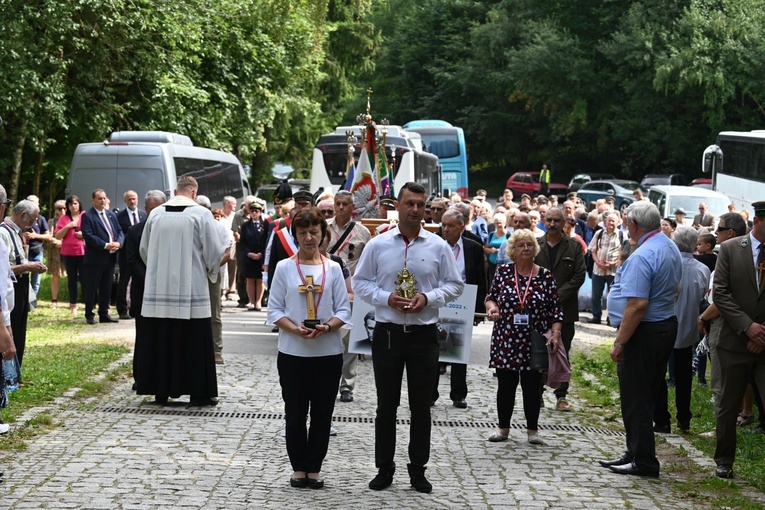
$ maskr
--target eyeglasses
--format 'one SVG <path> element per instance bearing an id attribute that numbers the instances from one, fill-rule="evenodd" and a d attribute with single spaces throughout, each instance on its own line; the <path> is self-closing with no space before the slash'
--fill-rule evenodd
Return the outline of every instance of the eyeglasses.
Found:
<path id="1" fill-rule="evenodd" d="M 64 207 L 57 207 L 56 210 L 60 210 L 62 211 L 67 209 Z"/>
<path id="2" fill-rule="evenodd" d="M 3 202 L 0 202 L 0 205 L 3 205 L 7 207 L 11 205 L 10 204 L 13 202 L 9 199 Z"/>
<path id="3" fill-rule="evenodd" d="M 333 209 L 321 209 L 320 211 L 322 215 L 327 216 L 333 216 L 335 212 L 334 211 Z"/>

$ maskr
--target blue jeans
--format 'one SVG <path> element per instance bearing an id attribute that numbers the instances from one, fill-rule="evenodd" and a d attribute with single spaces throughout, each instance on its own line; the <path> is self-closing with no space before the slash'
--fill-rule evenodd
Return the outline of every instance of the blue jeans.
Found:
<path id="1" fill-rule="evenodd" d="M 602 303 L 603 293 L 607 284 L 609 290 L 614 281 L 614 275 L 606 276 L 601 276 L 593 274 L 592 279 L 592 309 L 593 319 L 597 320 L 601 320 L 602 312 Z"/>
<path id="2" fill-rule="evenodd" d="M 40 286 L 41 275 L 32 273 L 30 281 L 34 293 L 36 296 L 39 290 Z M 32 262 L 43 262 L 43 249 L 37 255 L 31 256 L 30 254 L 29 261 Z"/>

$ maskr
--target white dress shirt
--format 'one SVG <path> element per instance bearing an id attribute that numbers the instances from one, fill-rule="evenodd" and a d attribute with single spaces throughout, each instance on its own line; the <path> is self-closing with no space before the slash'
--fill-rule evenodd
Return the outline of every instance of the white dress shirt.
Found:
<path id="1" fill-rule="evenodd" d="M 421 228 L 417 237 L 410 240 L 406 249 L 404 238 L 398 226 L 372 239 L 365 248 L 352 278 L 352 286 L 356 296 L 375 307 L 376 322 L 416 325 L 435 324 L 438 320 L 438 309 L 461 295 L 464 285 L 456 264 L 454 254 L 446 241 L 434 234 Z M 425 294 L 427 301 L 425 308 L 418 313 L 403 313 L 388 306 L 388 301 L 391 294 L 395 292 L 397 276 L 406 266 L 413 275 L 417 283 L 418 292 Z"/>

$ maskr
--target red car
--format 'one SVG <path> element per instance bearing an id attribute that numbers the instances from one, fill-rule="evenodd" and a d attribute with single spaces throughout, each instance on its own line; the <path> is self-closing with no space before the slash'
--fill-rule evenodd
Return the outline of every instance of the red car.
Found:
<path id="1" fill-rule="evenodd" d="M 539 195 L 541 187 L 539 180 L 539 176 L 540 172 L 517 172 L 508 179 L 505 187 L 512 190 L 515 197 L 518 198 L 524 193 L 533 197 Z M 554 183 L 550 182 L 549 187 L 548 194 L 554 194 L 560 197 L 565 197 L 568 189 L 565 184 Z"/>

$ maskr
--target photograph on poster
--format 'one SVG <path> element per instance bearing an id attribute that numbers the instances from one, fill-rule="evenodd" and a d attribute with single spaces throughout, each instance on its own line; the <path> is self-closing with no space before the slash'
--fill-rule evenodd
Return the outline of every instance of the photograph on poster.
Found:
<path id="1" fill-rule="evenodd" d="M 438 335 L 440 351 L 439 360 L 443 362 L 460 363 L 468 363 L 471 349 L 473 325 L 477 287 L 473 285 L 466 285 L 462 295 L 439 310 L 439 331 Z M 371 355 L 371 349 L 375 320 L 374 306 L 360 300 L 355 300 L 353 307 L 352 322 L 354 326 L 350 334 L 348 351 L 352 353 Z"/>

